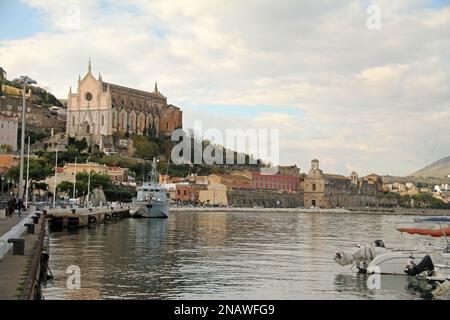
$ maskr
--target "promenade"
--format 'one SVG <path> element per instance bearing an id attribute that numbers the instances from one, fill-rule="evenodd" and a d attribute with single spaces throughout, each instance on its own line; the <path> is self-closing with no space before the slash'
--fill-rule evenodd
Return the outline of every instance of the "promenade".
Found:
<path id="1" fill-rule="evenodd" d="M 390 215 L 432 216 L 450 216 L 450 210 L 426 209 L 391 208 L 362 208 L 342 209 L 344 208 L 327 209 L 313 208 L 315 209 L 303 208 L 276 208 L 244 207 L 171 207 L 170 211 L 173 212 L 261 212 L 284 213 L 295 213 L 318 214 L 367 214 Z"/>
<path id="2" fill-rule="evenodd" d="M 39 223 L 35 225 L 34 234 L 27 234 L 27 230 L 19 237 L 25 240 L 25 255 L 13 255 L 13 248 L 9 249 L 5 255 L 0 260 L 0 300 L 16 300 L 21 298 L 25 285 L 26 278 L 32 261 L 33 254 L 33 250 L 36 245 L 40 231 L 43 226 L 41 218 Z M 10 231 L 16 226 L 21 225 L 23 221 L 32 211 L 22 212 L 22 217 L 19 217 L 17 213 L 10 217 L 6 217 L 0 220 L 0 238 Z M 1 241 L 0 246 L 4 245 L 4 241 Z"/>

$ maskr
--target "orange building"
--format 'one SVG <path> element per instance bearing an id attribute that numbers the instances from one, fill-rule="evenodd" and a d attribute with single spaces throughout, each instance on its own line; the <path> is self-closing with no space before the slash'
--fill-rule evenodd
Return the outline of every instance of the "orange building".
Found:
<path id="1" fill-rule="evenodd" d="M 0 173 L 4 173 L 9 169 L 19 164 L 20 162 L 20 156 L 16 155 L 8 154 L 0 154 Z"/>
<path id="2" fill-rule="evenodd" d="M 205 190 L 207 186 L 203 185 L 191 184 L 186 184 L 182 183 L 184 184 L 177 184 L 176 187 L 175 201 L 197 203 L 199 200 L 200 194 L 200 190 Z"/>

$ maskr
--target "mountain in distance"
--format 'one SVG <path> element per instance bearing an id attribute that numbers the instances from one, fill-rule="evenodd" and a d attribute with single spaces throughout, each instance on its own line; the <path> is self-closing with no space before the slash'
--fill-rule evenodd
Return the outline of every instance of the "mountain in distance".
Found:
<path id="1" fill-rule="evenodd" d="M 449 176 L 450 174 L 450 156 L 447 156 L 411 174 L 410 175 L 410 176 L 419 177 L 434 177 L 445 178 Z"/>

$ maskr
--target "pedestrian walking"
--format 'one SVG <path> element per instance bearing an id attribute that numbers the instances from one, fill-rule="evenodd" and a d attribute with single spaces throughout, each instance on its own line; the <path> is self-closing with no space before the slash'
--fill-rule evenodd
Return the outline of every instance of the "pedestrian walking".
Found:
<path id="1" fill-rule="evenodd" d="M 17 208 L 19 216 L 20 217 L 21 217 L 22 209 L 25 209 L 25 207 L 23 203 L 23 201 L 20 197 L 17 201 Z"/>

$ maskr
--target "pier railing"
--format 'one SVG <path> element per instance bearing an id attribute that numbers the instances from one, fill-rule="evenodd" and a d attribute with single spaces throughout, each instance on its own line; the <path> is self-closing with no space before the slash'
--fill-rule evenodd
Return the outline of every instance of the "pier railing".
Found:
<path id="1" fill-rule="evenodd" d="M 46 223 L 45 218 L 42 218 L 42 222 L 41 227 L 36 244 L 33 249 L 31 257 L 31 262 L 30 269 L 26 278 L 25 282 L 25 286 L 24 290 L 22 294 L 21 300 L 36 300 L 41 299 L 41 286 L 40 279 L 41 281 L 42 263 L 42 254 L 43 246 L 46 230 Z"/>

